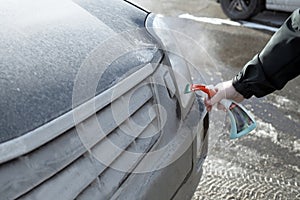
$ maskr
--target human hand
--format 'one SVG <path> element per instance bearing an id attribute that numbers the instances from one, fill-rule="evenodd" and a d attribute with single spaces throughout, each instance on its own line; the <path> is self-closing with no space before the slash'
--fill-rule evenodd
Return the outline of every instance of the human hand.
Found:
<path id="1" fill-rule="evenodd" d="M 216 94 L 210 99 L 205 99 L 205 101 L 204 102 L 208 112 L 211 111 L 213 104 L 214 106 L 217 102 L 218 103 L 217 107 L 221 110 L 225 110 L 225 107 L 219 102 L 223 99 L 230 99 L 235 101 L 239 103 L 240 101 L 241 103 L 244 99 L 244 98 L 240 93 L 236 91 L 232 84 L 232 80 L 224 82 L 223 82 L 216 85 L 213 89 L 215 90 Z"/>

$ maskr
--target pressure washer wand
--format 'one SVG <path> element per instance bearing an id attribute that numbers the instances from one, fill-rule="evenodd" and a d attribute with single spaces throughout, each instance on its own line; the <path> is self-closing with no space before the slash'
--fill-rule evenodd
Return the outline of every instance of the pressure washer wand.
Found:
<path id="1" fill-rule="evenodd" d="M 222 99 L 220 102 L 226 109 L 228 111 L 231 123 L 230 139 L 233 139 L 241 137 L 247 134 L 257 127 L 256 123 L 253 116 L 252 115 L 246 108 L 234 101 L 227 99 Z M 209 88 L 210 87 L 205 85 L 199 84 L 187 84 L 184 93 L 188 93 L 192 92 L 201 91 L 207 94 L 209 98 L 213 97 L 216 93 L 214 90 Z"/>

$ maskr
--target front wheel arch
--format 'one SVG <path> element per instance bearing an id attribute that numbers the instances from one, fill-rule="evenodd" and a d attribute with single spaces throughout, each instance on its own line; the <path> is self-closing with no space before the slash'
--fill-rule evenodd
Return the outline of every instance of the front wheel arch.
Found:
<path id="1" fill-rule="evenodd" d="M 255 15 L 261 11 L 265 8 L 265 0 L 220 0 L 221 7 L 223 11 L 230 19 L 237 20 L 242 20 L 247 19 Z"/>

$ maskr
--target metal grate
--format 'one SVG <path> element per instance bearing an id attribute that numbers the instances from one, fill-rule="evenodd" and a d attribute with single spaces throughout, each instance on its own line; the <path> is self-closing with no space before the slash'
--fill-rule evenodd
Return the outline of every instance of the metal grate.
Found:
<path id="1" fill-rule="evenodd" d="M 137 85 L 109 104 L 105 106 L 95 114 L 89 117 L 77 125 L 77 129 L 73 126 L 63 133 L 41 146 L 27 153 L 5 162 L 0 165 L 0 187 L 1 199 L 82 199 L 90 199 L 93 197 L 97 199 L 104 199 L 113 194 L 143 157 L 144 153 L 150 150 L 160 136 L 159 129 L 159 121 L 157 115 L 157 111 L 154 106 L 155 100 L 148 76 L 144 81 Z M 101 130 L 98 129 L 100 124 Z"/>

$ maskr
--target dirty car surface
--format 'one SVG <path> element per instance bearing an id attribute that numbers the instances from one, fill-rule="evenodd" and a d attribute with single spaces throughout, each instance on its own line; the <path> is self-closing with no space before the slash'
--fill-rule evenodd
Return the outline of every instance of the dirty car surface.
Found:
<path id="1" fill-rule="evenodd" d="M 155 199 L 187 199 L 192 196 L 201 176 L 203 163 L 207 152 L 207 141 L 208 117 L 205 111 L 202 99 L 191 94 L 184 95 L 182 85 L 191 81 L 189 71 L 183 58 L 166 50 L 172 40 L 167 38 L 161 39 L 154 26 L 154 22 L 162 23 L 163 20 L 125 1 L 83 0 L 66 0 L 18 1 L 3 1 L 0 11 L 2 27 L 0 31 L 1 59 L 0 83 L 1 87 L 0 109 L 2 113 L 0 120 L 0 187 L 1 199 Z M 147 30 L 145 24 L 148 19 Z"/>

